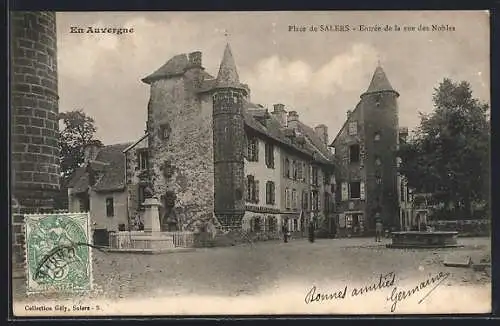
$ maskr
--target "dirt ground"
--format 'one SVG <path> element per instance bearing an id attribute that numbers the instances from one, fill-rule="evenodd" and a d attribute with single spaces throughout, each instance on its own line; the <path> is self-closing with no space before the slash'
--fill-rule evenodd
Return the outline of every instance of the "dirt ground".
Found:
<path id="1" fill-rule="evenodd" d="M 146 297 L 151 299 L 157 296 L 193 294 L 200 295 L 237 296 L 245 294 L 255 294 L 273 288 L 279 289 L 282 284 L 291 282 L 308 286 L 325 282 L 345 282 L 358 283 L 362 280 L 375 279 L 379 274 L 394 272 L 400 282 L 416 280 L 441 271 L 451 273 L 443 284 L 449 286 L 464 286 L 487 284 L 491 282 L 489 269 L 483 272 L 476 272 L 471 268 L 444 267 L 443 262 L 450 255 L 462 257 L 470 256 L 474 263 L 490 258 L 491 244 L 490 238 L 459 238 L 463 248 L 406 250 L 385 248 L 388 238 L 377 244 L 370 238 L 352 238 L 350 239 L 321 239 L 312 244 L 303 239 L 296 239 L 286 243 L 275 241 L 261 242 L 232 247 L 199 249 L 195 251 L 152 255 L 121 253 L 104 253 L 94 250 L 93 255 L 94 262 L 93 272 L 96 291 L 89 295 L 94 298 L 100 297 L 109 299 Z M 25 281 L 21 279 L 13 279 L 13 292 L 14 300 L 25 300 Z"/>

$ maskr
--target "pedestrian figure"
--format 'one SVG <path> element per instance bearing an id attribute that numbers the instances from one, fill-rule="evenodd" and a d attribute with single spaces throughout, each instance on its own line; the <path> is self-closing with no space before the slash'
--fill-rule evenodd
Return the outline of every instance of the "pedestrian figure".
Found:
<path id="1" fill-rule="evenodd" d="M 284 219 L 282 227 L 282 231 L 284 239 L 284 243 L 287 243 L 288 241 L 288 235 L 289 237 L 287 223 L 289 221 L 285 220 Z"/>
<path id="2" fill-rule="evenodd" d="M 313 243 L 315 240 L 315 236 L 314 231 L 315 229 L 313 220 L 311 220 L 309 224 L 308 231 L 308 238 L 309 242 Z"/>
<path id="3" fill-rule="evenodd" d="M 380 213 L 376 213 L 375 218 L 375 222 L 376 242 L 381 242 L 382 232 L 383 234 L 383 225 L 382 220 L 380 216 Z"/>

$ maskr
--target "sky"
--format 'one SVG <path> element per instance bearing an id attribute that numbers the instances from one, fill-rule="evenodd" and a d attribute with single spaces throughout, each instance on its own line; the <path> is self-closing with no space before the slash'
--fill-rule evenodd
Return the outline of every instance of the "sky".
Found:
<path id="1" fill-rule="evenodd" d="M 95 120 L 97 130 L 96 137 L 106 144 L 134 141 L 144 134 L 150 86 L 140 81 L 161 66 L 176 54 L 203 51 L 203 65 L 209 73 L 216 76 L 226 42 L 230 43 L 241 81 L 250 85 L 252 102 L 264 105 L 272 111 L 273 103 L 284 103 L 287 109 L 297 111 L 302 121 L 312 126 L 327 124 L 330 142 L 344 123 L 347 110 L 352 110 L 359 101 L 359 96 L 367 89 L 376 66 L 380 63 L 393 87 L 399 92 L 399 124 L 413 129 L 419 124 L 418 112 L 429 113 L 433 111 L 432 96 L 434 90 L 445 77 L 458 81 L 466 80 L 472 85 L 473 96 L 490 103 L 490 53 L 489 16 L 487 11 L 430 11 L 366 12 L 331 11 L 325 12 L 57 12 L 59 112 L 82 109 Z M 85 29 L 89 27 L 134 28 L 132 34 L 86 34 L 70 33 L 71 27 L 81 27 Z M 389 27 L 397 24 L 401 31 L 359 31 L 359 25 Z M 350 25 L 350 32 L 319 31 L 321 25 Z M 454 31 L 418 31 L 419 25 L 428 26 L 434 25 L 453 27 Z M 289 31 L 290 26 L 307 27 L 305 32 Z M 414 26 L 416 31 L 404 31 L 404 26 Z M 318 27 L 318 32 L 309 31 L 310 26 Z"/>

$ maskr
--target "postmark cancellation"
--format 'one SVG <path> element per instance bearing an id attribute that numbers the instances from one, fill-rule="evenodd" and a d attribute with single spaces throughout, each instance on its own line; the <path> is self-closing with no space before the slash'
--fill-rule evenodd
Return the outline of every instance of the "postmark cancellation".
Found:
<path id="1" fill-rule="evenodd" d="M 26 242 L 25 250 L 26 260 L 26 288 L 27 294 L 67 292 L 71 293 L 86 292 L 92 290 L 92 273 L 91 244 L 92 240 L 89 219 L 89 213 L 66 213 L 64 214 L 33 214 L 25 215 L 26 226 L 25 230 Z"/>

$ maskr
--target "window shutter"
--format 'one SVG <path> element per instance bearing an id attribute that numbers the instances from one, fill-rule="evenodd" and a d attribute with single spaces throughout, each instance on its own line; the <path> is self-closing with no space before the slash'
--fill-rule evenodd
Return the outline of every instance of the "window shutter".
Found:
<path id="1" fill-rule="evenodd" d="M 255 203 L 258 204 L 259 202 L 259 197 L 260 199 L 259 192 L 259 182 L 257 179 L 255 182 L 254 180 L 255 194 Z"/>
<path id="2" fill-rule="evenodd" d="M 250 200 L 250 192 L 248 190 L 248 184 L 249 186 L 248 179 L 248 175 L 244 180 L 244 197 L 247 202 L 251 201 Z"/>
<path id="3" fill-rule="evenodd" d="M 266 182 L 266 204 L 271 204 L 271 184 L 270 182 Z"/>
<path id="4" fill-rule="evenodd" d="M 274 206 L 275 202 L 275 186 L 274 182 L 271 182 L 271 204 L 273 204 Z"/>
<path id="5" fill-rule="evenodd" d="M 341 200 L 344 201 L 348 199 L 348 186 L 346 182 L 342 182 L 341 187 Z"/>
<path id="6" fill-rule="evenodd" d="M 365 184 L 362 180 L 360 183 L 360 199 L 364 200 L 365 198 Z"/>
<path id="7" fill-rule="evenodd" d="M 256 137 L 254 140 L 255 156 L 255 160 L 256 162 L 259 161 L 259 141 Z"/>
<path id="8" fill-rule="evenodd" d="M 272 145 L 270 145 L 270 167 L 273 168 L 274 168 L 274 146 Z"/>

